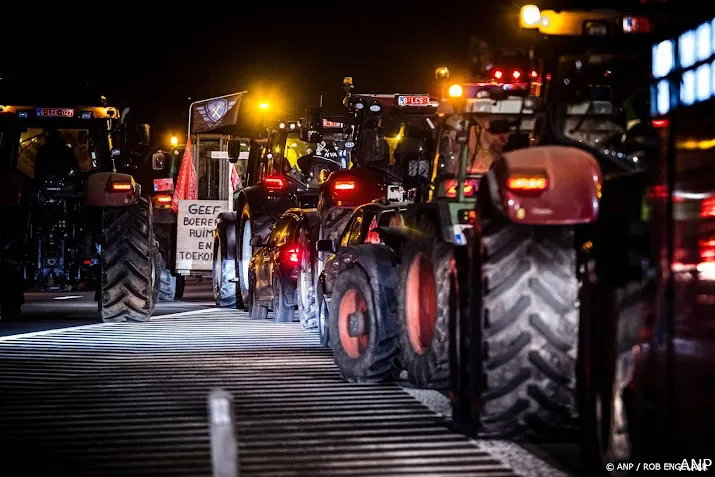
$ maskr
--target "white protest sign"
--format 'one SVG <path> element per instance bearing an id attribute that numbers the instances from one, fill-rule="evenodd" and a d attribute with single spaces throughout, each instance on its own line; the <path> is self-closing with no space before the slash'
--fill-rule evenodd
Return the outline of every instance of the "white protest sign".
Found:
<path id="1" fill-rule="evenodd" d="M 181 200 L 178 207 L 177 232 L 176 271 L 211 271 L 213 263 L 213 237 L 217 217 L 220 213 L 228 210 L 228 201 L 214 200 Z"/>

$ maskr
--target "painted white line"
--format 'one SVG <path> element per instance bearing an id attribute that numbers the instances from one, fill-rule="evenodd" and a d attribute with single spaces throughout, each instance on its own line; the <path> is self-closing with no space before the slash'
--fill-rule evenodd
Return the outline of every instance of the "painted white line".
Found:
<path id="1" fill-rule="evenodd" d="M 25 333 L 0 337 L 0 342 L 7 341 L 14 341 L 14 340 L 55 334 L 70 331 L 77 331 L 85 329 L 91 329 L 104 326 L 117 325 L 127 325 L 127 323 L 95 323 L 97 324 L 79 325 L 81 326 L 59 328 L 47 330 Z M 219 308 L 206 308 L 204 309 L 181 312 L 152 317 L 150 322 L 158 321 L 164 318 L 170 318 L 198 314 L 202 314 L 214 311 L 219 311 Z"/>
<path id="2" fill-rule="evenodd" d="M 206 313 L 211 312 L 221 311 L 221 309 L 215 307 L 206 308 L 197 310 L 187 311 L 174 313 L 157 316 L 151 318 L 150 322 L 158 321 L 165 318 L 171 318 L 190 315 L 202 314 Z M 235 313 L 240 313 L 237 309 Z"/>
<path id="3" fill-rule="evenodd" d="M 81 325 L 82 326 L 69 327 L 40 331 L 12 335 L 0 337 L 0 342 L 27 338 L 39 336 L 50 335 L 62 332 L 80 330 L 112 325 L 120 325 L 123 323 L 95 323 L 97 324 Z"/>

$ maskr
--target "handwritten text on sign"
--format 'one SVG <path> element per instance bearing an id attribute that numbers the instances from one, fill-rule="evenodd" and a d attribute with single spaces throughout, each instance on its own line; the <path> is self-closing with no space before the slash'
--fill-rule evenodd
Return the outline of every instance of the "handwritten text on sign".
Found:
<path id="1" fill-rule="evenodd" d="M 222 212 L 227 211 L 228 206 L 227 201 L 209 200 L 180 200 L 178 212 L 176 270 L 203 271 L 212 270 L 213 254 L 213 237 L 217 216 Z"/>

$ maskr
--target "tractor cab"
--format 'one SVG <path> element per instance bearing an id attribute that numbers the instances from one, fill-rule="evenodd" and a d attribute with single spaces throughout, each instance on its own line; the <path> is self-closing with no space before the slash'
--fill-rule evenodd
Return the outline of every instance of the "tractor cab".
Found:
<path id="1" fill-rule="evenodd" d="M 344 100 L 345 112 L 342 129 L 347 155 L 346 165 L 349 169 L 333 175 L 328 180 L 332 203 L 353 207 L 378 199 L 402 202 L 408 198 L 408 191 L 417 190 L 422 183 L 429 181 L 429 166 L 434 154 L 436 129 L 433 120 L 436 114 L 438 102 L 427 94 L 353 94 L 352 78 L 345 78 L 343 85 L 346 95 Z M 308 127 L 312 131 L 317 131 L 313 124 L 323 124 L 320 110 L 313 109 Z"/>
<path id="2" fill-rule="evenodd" d="M 439 131 L 437 153 L 431 168 L 430 199 L 444 199 L 462 202 L 476 199 L 480 178 L 488 172 L 495 159 L 505 152 L 529 146 L 534 123 L 534 98 L 529 95 L 531 83 L 498 81 L 493 80 L 451 85 L 448 89 L 448 96 L 441 99 L 439 109 Z M 447 72 L 447 68 L 437 69 L 438 79 Z M 521 72 L 517 68 L 510 72 L 510 78 Z M 493 67 L 497 71 L 510 70 L 500 67 Z"/>

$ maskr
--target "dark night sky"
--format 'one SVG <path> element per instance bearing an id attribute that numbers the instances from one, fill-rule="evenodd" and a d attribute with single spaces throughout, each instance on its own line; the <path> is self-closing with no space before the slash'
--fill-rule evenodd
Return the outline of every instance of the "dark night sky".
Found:
<path id="1" fill-rule="evenodd" d="M 513 37 L 521 3 L 505 0 L 458 2 L 255 2 L 238 1 L 231 8 L 204 7 L 199 1 L 195 10 L 184 10 L 178 2 L 169 7 L 144 2 L 145 11 L 126 1 L 115 6 L 108 2 L 72 5 L 72 10 L 45 11 L 16 24 L 5 23 L 2 33 L 2 84 L 7 91 L 9 79 L 20 74 L 56 83 L 58 78 L 90 78 L 92 85 L 106 95 L 112 105 L 132 107 L 137 119 L 150 122 L 156 132 L 165 136 L 171 131 L 180 135 L 185 129 L 189 102 L 247 89 L 255 102 L 265 98 L 272 102 L 274 119 L 300 115 L 306 106 L 315 105 L 323 93 L 325 107 L 339 113 L 342 96 L 341 83 L 343 76 L 352 76 L 358 92 L 426 92 L 431 85 L 434 68 L 445 64 L 455 71 L 464 66 L 470 34 L 499 41 Z"/>

